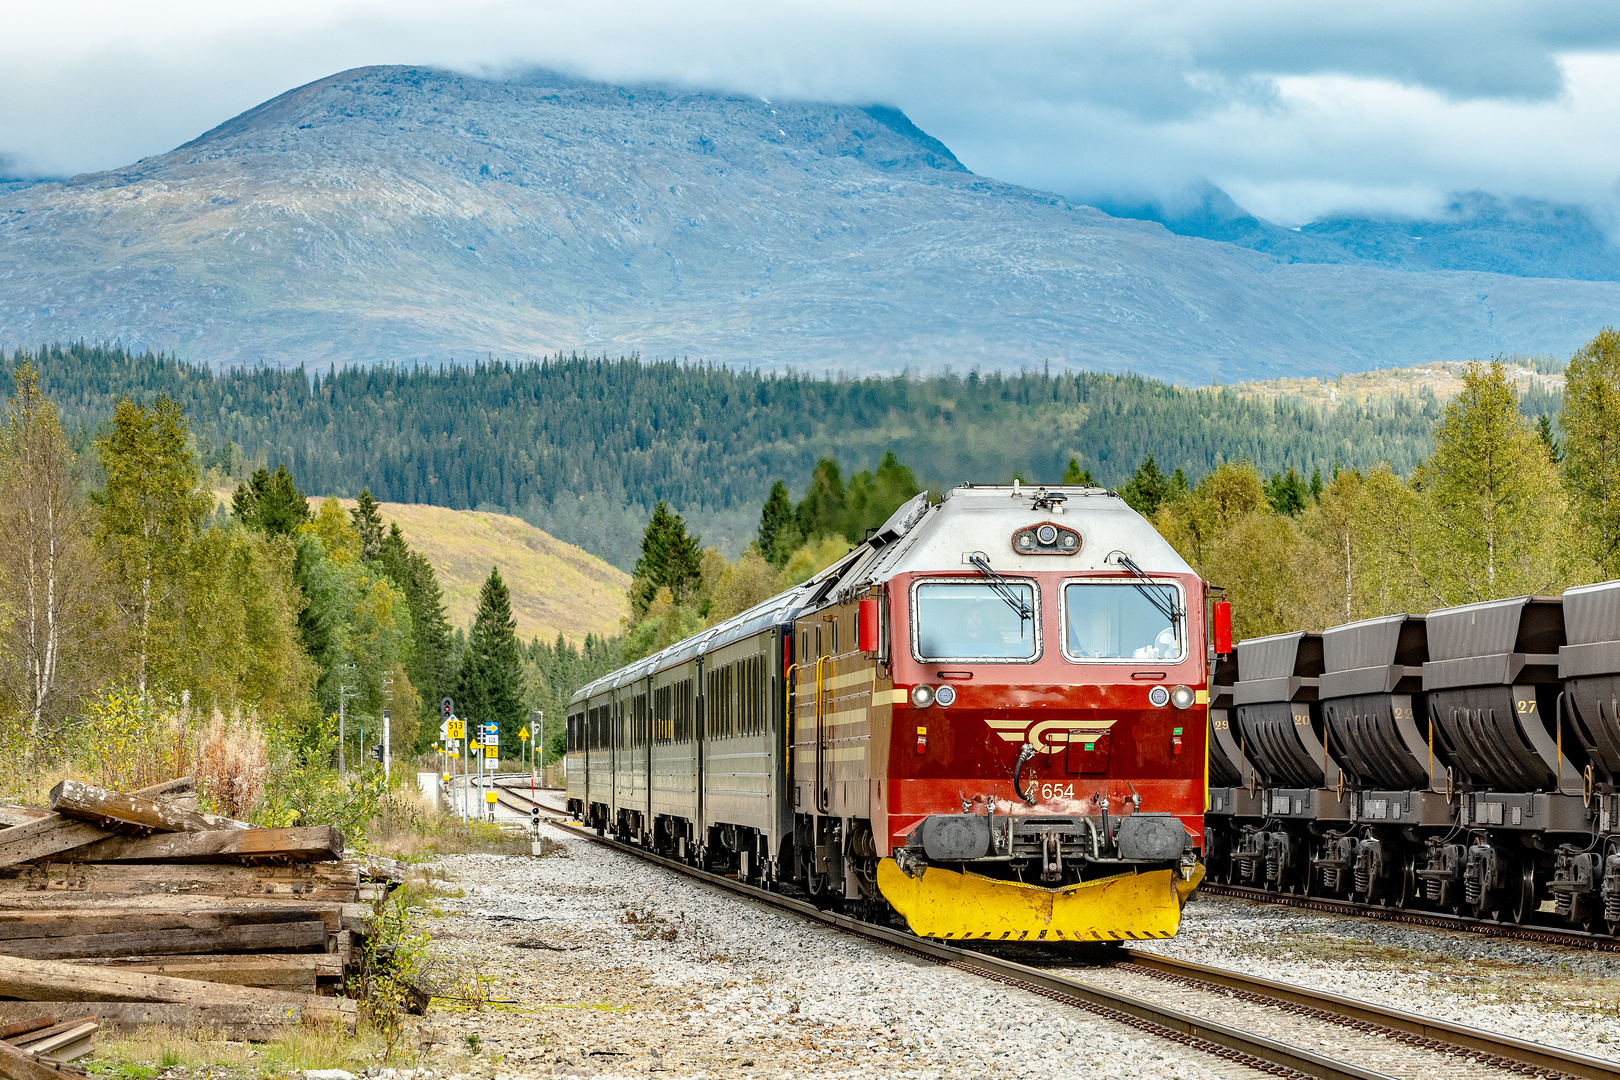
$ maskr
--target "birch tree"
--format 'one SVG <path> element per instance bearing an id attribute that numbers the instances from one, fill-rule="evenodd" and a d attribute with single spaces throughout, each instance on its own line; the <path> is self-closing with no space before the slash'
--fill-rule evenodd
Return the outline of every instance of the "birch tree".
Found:
<path id="1" fill-rule="evenodd" d="M 0 581 L 5 582 L 0 608 L 10 610 L 3 676 L 9 698 L 20 703 L 27 718 L 30 753 L 40 746 L 54 720 L 61 716 L 94 668 L 93 657 L 100 654 L 106 629 L 98 618 L 96 560 L 88 541 L 88 511 L 79 495 L 73 452 L 67 444 L 55 407 L 42 393 L 37 372 L 26 360 L 13 371 L 15 391 L 7 403 L 4 427 L 0 431 Z"/>
<path id="2" fill-rule="evenodd" d="M 1519 412 L 1517 391 L 1498 360 L 1465 368 L 1463 390 L 1449 403 L 1435 433 L 1435 447 L 1429 462 L 1414 476 L 1414 486 L 1426 495 L 1433 513 L 1427 571 L 1448 603 L 1466 603 L 1554 589 L 1567 569 L 1560 548 L 1567 509 L 1560 479 L 1545 447 L 1529 421 Z"/>
<path id="3" fill-rule="evenodd" d="M 1564 471 L 1577 521 L 1589 552 L 1606 578 L 1620 577 L 1620 332 L 1607 328 L 1573 355 L 1568 366 L 1561 423 L 1565 436 Z"/>
<path id="4" fill-rule="evenodd" d="M 144 696 L 155 649 L 167 649 L 176 641 L 176 599 L 189 545 L 214 500 L 202 490 L 183 411 L 168 395 L 160 395 L 148 410 L 125 398 L 117 403 L 108 433 L 95 443 L 106 477 L 98 533 L 114 584 L 114 593 L 132 631 L 136 682 Z"/>

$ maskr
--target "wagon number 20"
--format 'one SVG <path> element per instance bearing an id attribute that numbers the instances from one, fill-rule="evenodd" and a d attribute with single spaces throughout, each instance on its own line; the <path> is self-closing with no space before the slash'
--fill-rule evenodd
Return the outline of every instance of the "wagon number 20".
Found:
<path id="1" fill-rule="evenodd" d="M 1066 785 L 1054 783 L 1047 783 L 1039 785 L 1039 795 L 1042 800 L 1061 798 L 1073 799 L 1074 795 L 1073 783 Z"/>

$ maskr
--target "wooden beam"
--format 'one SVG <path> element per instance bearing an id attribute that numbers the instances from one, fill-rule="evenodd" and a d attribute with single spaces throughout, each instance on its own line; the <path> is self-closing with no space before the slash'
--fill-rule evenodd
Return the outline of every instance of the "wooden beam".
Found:
<path id="1" fill-rule="evenodd" d="M 179 808 L 171 804 L 123 794 L 70 779 L 62 781 L 50 790 L 49 803 L 52 810 L 65 816 L 97 822 L 117 822 L 127 826 L 159 832 L 204 831 L 215 829 L 248 829 L 253 827 L 247 823 Z"/>
<path id="2" fill-rule="evenodd" d="M 336 965 L 317 961 L 327 961 L 329 954 L 317 954 L 267 954 L 238 956 L 234 955 L 144 958 L 139 963 L 133 960 L 103 961 L 80 961 L 130 971 L 135 971 L 235 985 L 285 989 L 315 994 L 322 967 L 330 968 Z"/>
<path id="3" fill-rule="evenodd" d="M 281 828 L 225 829 L 195 832 L 160 833 L 145 837 L 109 837 L 75 852 L 73 858 L 78 861 L 91 862 L 222 859 L 237 860 L 331 861 L 342 857 L 344 844 L 341 832 L 330 826 Z"/>
<path id="4" fill-rule="evenodd" d="M 0 825 L 9 827 L 23 825 L 43 817 L 51 816 L 51 811 L 44 808 L 8 803 L 0 803 Z"/>
<path id="5" fill-rule="evenodd" d="M 326 951 L 328 932 L 321 920 L 232 926 L 200 930 L 180 929 L 93 934 L 70 937 L 42 937 L 0 941 L 0 955 L 57 960 L 112 956 L 157 956 L 169 954 L 293 951 Z"/>
<path id="6" fill-rule="evenodd" d="M 195 779 L 189 775 L 127 792 L 126 794 L 139 798 L 158 800 L 190 795 L 196 792 Z"/>
<path id="7" fill-rule="evenodd" d="M 331 933 L 349 927 L 346 911 L 350 904 L 243 899 L 213 903 L 196 903 L 191 897 L 153 896 L 122 898 L 119 906 L 67 907 L 27 910 L 0 910 L 0 940 L 27 937 L 72 936 L 76 934 L 175 928 L 205 929 L 212 927 L 320 919 Z"/>
<path id="8" fill-rule="evenodd" d="M 45 817 L 0 831 L 0 867 L 7 867 L 48 857 L 92 844 L 109 837 L 111 833 L 96 823 L 71 819 L 57 814 L 50 814 Z"/>
<path id="9" fill-rule="evenodd" d="M 0 871 L 0 906 L 19 907 L 63 906 L 72 897 L 94 895 L 119 898 L 164 893 L 185 904 L 189 897 L 304 899 L 335 903 L 356 902 L 358 894 L 358 870 L 352 863 L 341 861 L 258 867 L 196 864 L 86 863 L 51 863 L 16 867 Z"/>
<path id="10" fill-rule="evenodd" d="M 301 1007 L 304 1017 L 336 1020 L 351 1028 L 355 1018 L 355 1003 L 345 999 L 226 984 L 131 971 L 115 967 L 80 965 L 60 961 L 15 957 L 0 965 L 0 996 L 29 1000 L 85 1001 L 142 1001 L 197 1005 L 284 1005 Z"/>
<path id="11" fill-rule="evenodd" d="M 0 1001 L 0 1018 L 41 1015 L 55 1020 L 88 1015 L 94 1015 L 104 1031 L 129 1032 L 144 1026 L 162 1026 L 181 1031 L 198 1028 L 216 1030 L 238 1041 L 266 1041 L 282 1037 L 289 1027 L 295 1027 L 302 1023 L 302 1009 L 295 1005 L 254 1005 L 238 1003 L 229 1005 L 203 1005 L 115 1002 Z M 63 1080 L 59 1075 L 50 1080 Z"/>
<path id="12" fill-rule="evenodd" d="M 92 935 L 178 930 L 215 931 L 232 926 L 297 922 L 319 919 L 328 930 L 334 932 L 344 928 L 341 905 L 286 904 L 224 907 L 177 907 L 169 910 L 135 909 L 115 909 L 96 911 L 59 910 L 55 909 L 23 912 L 0 912 L 0 950 L 5 941 L 14 939 L 78 937 Z"/>
<path id="13" fill-rule="evenodd" d="M 260 964 L 295 970 L 312 970 L 317 978 L 341 978 L 344 974 L 343 957 L 331 952 L 312 953 L 279 953 L 219 955 L 209 953 L 147 957 L 96 958 L 74 961 L 83 964 L 123 967 L 134 970 L 148 970 L 184 977 L 210 978 L 214 981 L 234 981 L 205 975 L 187 976 L 178 969 L 187 965 L 233 967 L 237 965 Z"/>

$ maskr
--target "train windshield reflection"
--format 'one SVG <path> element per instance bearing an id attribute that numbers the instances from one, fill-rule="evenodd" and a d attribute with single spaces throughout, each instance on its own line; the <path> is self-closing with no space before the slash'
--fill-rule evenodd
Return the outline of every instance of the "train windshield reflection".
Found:
<path id="1" fill-rule="evenodd" d="M 967 583 L 920 584 L 916 591 L 915 615 L 918 655 L 926 660 L 1027 659 L 1036 656 L 1035 619 L 1022 618 L 989 584 Z M 1006 587 L 1030 609 L 1034 610 L 1034 591 L 1028 583 L 1009 581 Z"/>
<path id="2" fill-rule="evenodd" d="M 1064 588 L 1065 651 L 1073 659 L 1179 660 L 1184 652 L 1179 621 L 1167 618 L 1136 584 L 1120 583 L 1071 583 Z"/>

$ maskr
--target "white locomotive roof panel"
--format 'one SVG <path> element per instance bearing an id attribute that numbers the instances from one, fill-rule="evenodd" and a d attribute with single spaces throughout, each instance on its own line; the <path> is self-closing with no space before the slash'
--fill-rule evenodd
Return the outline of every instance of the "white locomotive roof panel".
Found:
<path id="1" fill-rule="evenodd" d="M 1079 487 L 1018 488 L 962 486 L 948 492 L 944 501 L 921 518 L 899 544 L 905 549 L 890 559 L 878 559 L 873 569 L 885 577 L 893 573 L 920 571 L 977 573 L 964 559 L 965 552 L 982 551 L 992 569 L 1006 573 L 1051 570 L 1066 572 L 1119 571 L 1118 564 L 1105 561 L 1112 552 L 1123 551 L 1148 574 L 1192 574 L 1192 569 L 1143 517 L 1118 497 L 1097 488 Z M 1081 548 L 1075 555 L 1023 554 L 1013 548 L 1012 537 L 1018 530 L 1048 521 L 1080 533 Z M 1040 490 L 1067 495 L 1067 502 L 1049 508 L 1032 506 Z"/>

